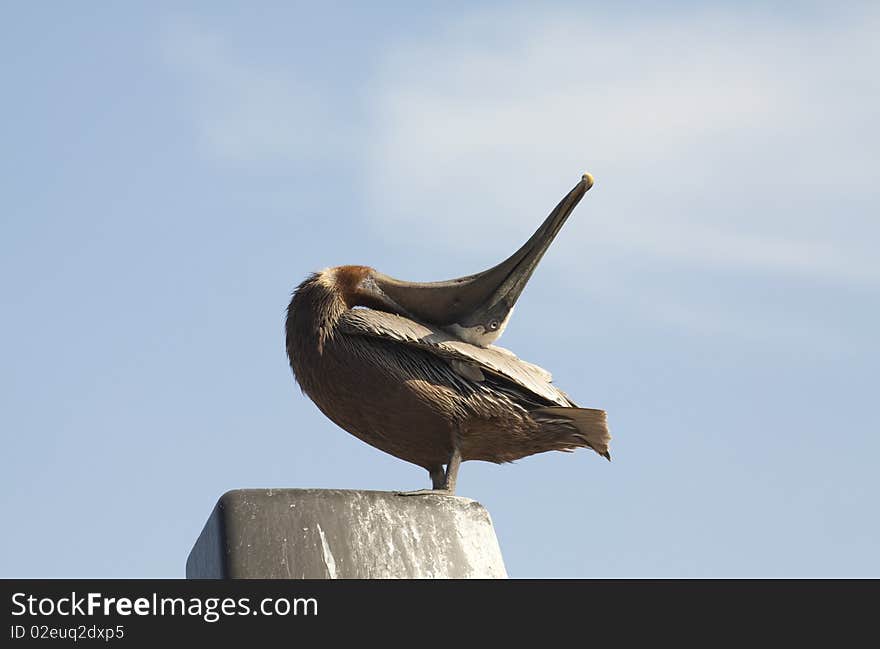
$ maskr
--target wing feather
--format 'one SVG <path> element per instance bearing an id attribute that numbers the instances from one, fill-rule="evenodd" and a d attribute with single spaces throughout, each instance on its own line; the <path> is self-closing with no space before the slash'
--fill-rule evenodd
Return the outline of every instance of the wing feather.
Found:
<path id="1" fill-rule="evenodd" d="M 440 329 L 423 324 L 398 315 L 370 309 L 357 308 L 347 311 L 340 320 L 339 327 L 345 333 L 392 340 L 426 350 L 447 361 L 457 373 L 462 374 L 462 364 L 468 368 L 464 375 L 473 380 L 477 380 L 481 371 L 502 377 L 528 392 L 550 402 L 566 407 L 575 406 L 566 395 L 552 384 L 552 377 L 549 372 L 538 366 L 520 359 L 508 350 L 493 346 L 484 348 L 469 344 Z M 473 370 L 469 377 L 468 370 Z"/>

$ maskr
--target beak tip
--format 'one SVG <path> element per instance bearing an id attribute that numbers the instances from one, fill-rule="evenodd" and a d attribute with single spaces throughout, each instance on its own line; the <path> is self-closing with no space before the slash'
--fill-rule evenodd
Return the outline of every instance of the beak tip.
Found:
<path id="1" fill-rule="evenodd" d="M 590 173 L 586 172 L 582 175 L 582 179 L 586 184 L 586 190 L 588 190 L 594 185 L 594 178 Z"/>

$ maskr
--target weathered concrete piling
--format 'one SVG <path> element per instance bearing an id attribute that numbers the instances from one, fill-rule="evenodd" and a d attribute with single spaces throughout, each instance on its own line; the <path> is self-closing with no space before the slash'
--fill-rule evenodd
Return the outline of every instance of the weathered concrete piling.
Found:
<path id="1" fill-rule="evenodd" d="M 189 556 L 186 565 L 186 578 L 278 578 L 282 579 L 339 578 L 506 578 L 506 570 L 491 520 L 484 506 L 467 498 L 432 495 L 405 497 L 393 492 L 312 489 L 249 489 L 226 492 L 217 503 Z"/>

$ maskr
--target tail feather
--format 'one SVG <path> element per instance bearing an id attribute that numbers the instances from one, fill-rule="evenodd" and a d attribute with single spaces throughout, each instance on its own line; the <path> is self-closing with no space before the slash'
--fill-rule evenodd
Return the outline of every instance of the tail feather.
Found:
<path id="1" fill-rule="evenodd" d="M 530 412 L 533 418 L 542 423 L 564 423 L 574 427 L 577 431 L 571 434 L 579 443 L 574 446 L 587 446 L 610 461 L 611 457 L 609 447 L 611 436 L 608 429 L 606 411 L 597 409 L 554 407 L 547 407 L 534 410 Z"/>

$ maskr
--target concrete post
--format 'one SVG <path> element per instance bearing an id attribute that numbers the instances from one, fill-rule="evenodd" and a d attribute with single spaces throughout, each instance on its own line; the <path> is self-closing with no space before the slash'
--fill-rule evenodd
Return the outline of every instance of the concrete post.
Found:
<path id="1" fill-rule="evenodd" d="M 479 503 L 466 498 L 430 495 L 405 497 L 391 492 L 304 489 L 252 489 L 230 491 L 220 498 L 187 559 L 186 578 L 271 578 L 294 579 L 323 578 L 506 578 L 506 571 L 489 514 Z"/>

